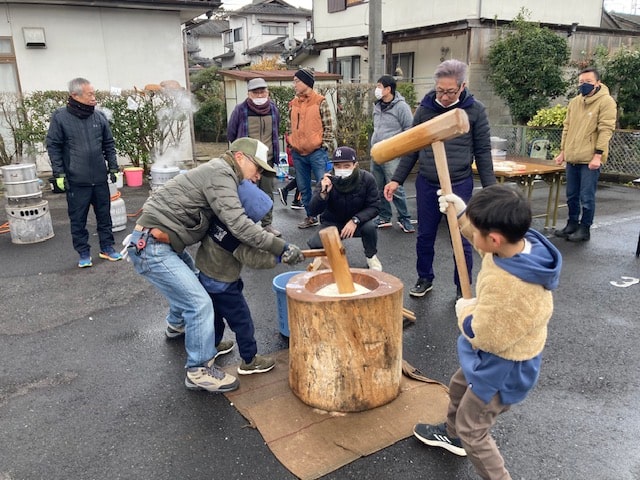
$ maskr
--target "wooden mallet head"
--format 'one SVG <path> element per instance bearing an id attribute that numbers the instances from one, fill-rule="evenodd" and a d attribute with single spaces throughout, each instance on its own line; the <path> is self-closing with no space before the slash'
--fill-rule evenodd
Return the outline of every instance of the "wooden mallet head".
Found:
<path id="1" fill-rule="evenodd" d="M 413 127 L 392 137 L 377 143 L 371 148 L 371 156 L 376 164 L 381 164 L 420 149 L 437 141 L 445 141 L 468 132 L 470 127 L 468 117 L 464 110 L 457 108 L 418 125 Z"/>

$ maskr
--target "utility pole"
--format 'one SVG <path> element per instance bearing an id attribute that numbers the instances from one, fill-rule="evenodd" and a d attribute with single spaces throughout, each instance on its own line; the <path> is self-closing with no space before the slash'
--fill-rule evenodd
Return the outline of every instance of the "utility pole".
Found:
<path id="1" fill-rule="evenodd" d="M 382 61 L 382 0 L 369 0 L 369 29 L 368 40 L 369 64 L 368 79 L 369 83 L 374 83 L 383 74 Z"/>

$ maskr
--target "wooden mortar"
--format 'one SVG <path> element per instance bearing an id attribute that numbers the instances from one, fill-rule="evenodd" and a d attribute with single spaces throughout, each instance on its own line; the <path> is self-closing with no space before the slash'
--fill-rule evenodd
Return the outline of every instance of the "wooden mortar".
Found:
<path id="1" fill-rule="evenodd" d="M 290 335 L 289 340 L 289 384 L 295 395 L 306 404 L 322 410 L 340 412 L 355 412 L 367 410 L 389 403 L 399 395 L 402 370 L 402 315 L 403 285 L 398 279 L 387 273 L 364 269 L 351 269 L 353 281 L 371 290 L 367 293 L 350 296 L 341 295 L 324 296 L 314 293 L 323 287 L 335 282 L 333 272 L 325 270 L 301 273 L 291 278 L 286 286 Z"/>

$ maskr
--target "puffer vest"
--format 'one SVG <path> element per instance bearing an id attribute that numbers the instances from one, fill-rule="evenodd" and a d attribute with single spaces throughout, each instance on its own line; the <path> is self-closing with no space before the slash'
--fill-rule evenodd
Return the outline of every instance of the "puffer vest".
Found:
<path id="1" fill-rule="evenodd" d="M 312 90 L 309 96 L 295 98 L 289 103 L 290 107 L 291 133 L 289 137 L 289 143 L 295 150 L 302 155 L 308 155 L 321 147 L 323 138 L 323 130 L 322 119 L 320 111 L 320 103 L 326 98 Z"/>

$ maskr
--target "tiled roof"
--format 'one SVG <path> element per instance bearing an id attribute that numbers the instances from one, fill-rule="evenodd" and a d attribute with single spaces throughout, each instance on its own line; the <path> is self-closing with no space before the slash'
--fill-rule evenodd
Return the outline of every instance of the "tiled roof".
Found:
<path id="1" fill-rule="evenodd" d="M 234 13 L 246 15 L 246 14 L 267 15 L 280 15 L 311 16 L 312 11 L 294 7 L 281 0 L 264 0 L 249 4 L 235 11 Z"/>
<path id="2" fill-rule="evenodd" d="M 253 78 L 264 78 L 266 82 L 273 81 L 281 81 L 292 80 L 297 70 L 219 70 L 219 73 L 224 76 L 239 80 L 243 80 L 247 81 Z M 342 75 L 330 73 L 314 71 L 315 81 L 338 80 L 342 79 Z"/>
<path id="3" fill-rule="evenodd" d="M 229 29 L 229 22 L 225 20 L 207 20 L 200 23 L 195 27 L 190 30 L 200 36 L 211 36 L 213 37 L 218 36 Z"/>

